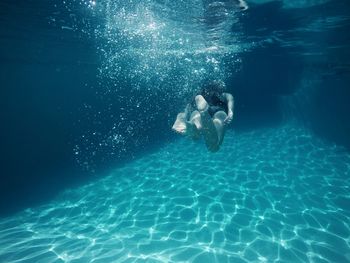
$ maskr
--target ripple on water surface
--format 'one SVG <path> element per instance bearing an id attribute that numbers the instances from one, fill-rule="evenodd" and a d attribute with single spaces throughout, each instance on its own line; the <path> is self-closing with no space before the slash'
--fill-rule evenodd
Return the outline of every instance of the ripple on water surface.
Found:
<path id="1" fill-rule="evenodd" d="M 340 148 L 326 143 L 312 136 L 308 131 L 291 125 L 278 128 L 261 130 L 235 135 L 229 130 L 221 151 L 215 154 L 209 154 L 202 144 L 180 140 L 164 147 L 158 151 L 116 170 L 107 177 L 76 189 L 69 190 L 47 205 L 27 210 L 11 217 L 0 219 L 0 262 L 226 262 L 350 262 L 350 202 L 349 185 L 350 155 Z"/>

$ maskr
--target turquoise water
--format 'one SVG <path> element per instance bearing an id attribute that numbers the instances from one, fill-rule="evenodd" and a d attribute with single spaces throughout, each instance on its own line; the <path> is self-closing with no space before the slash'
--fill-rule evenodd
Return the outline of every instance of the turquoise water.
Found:
<path id="1" fill-rule="evenodd" d="M 350 262 L 350 63 L 350 0 L 247 0 L 247 8 L 242 8 L 236 0 L 1 0 L 0 5 L 0 122 L 0 263 L 38 263 L 65 262 L 69 263 L 160 262 L 220 263 L 231 262 Z M 220 150 L 214 154 L 207 151 L 203 141 L 195 142 L 172 132 L 171 128 L 178 113 L 205 84 L 214 80 L 225 81 L 226 91 L 235 97 L 234 118 Z"/>
<path id="2" fill-rule="evenodd" d="M 342 148 L 320 139 L 304 128 L 291 123 L 279 127 L 260 129 L 249 132 L 235 134 L 229 129 L 221 151 L 215 154 L 208 153 L 202 143 L 195 143 L 185 139 L 180 139 L 164 146 L 159 150 L 116 169 L 105 177 L 76 188 L 69 189 L 47 204 L 20 212 L 9 217 L 0 219 L 0 262 L 182 262 L 350 262 L 350 210 L 349 177 L 350 155 Z"/>

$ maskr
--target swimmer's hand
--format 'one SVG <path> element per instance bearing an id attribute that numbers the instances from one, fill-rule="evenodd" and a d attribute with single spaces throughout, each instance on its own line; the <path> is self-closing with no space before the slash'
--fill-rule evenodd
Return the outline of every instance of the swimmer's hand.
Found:
<path id="1" fill-rule="evenodd" d="M 224 123 L 227 125 L 230 124 L 233 118 L 233 111 L 231 110 L 229 110 L 228 114 L 225 120 L 224 119 Z"/>

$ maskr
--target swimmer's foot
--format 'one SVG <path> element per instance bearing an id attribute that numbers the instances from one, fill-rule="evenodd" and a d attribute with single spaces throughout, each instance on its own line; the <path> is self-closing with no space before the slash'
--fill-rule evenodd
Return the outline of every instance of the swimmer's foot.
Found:
<path id="1" fill-rule="evenodd" d="M 206 101 L 203 96 L 199 95 L 198 94 L 195 98 L 196 105 L 198 110 L 200 113 L 205 112 L 208 110 L 209 106 L 207 102 Z"/>
<path id="2" fill-rule="evenodd" d="M 174 131 L 182 135 L 186 135 L 191 137 L 196 140 L 199 135 L 195 126 L 195 125 L 187 121 L 183 122 L 176 120 L 172 128 Z"/>
<path id="3" fill-rule="evenodd" d="M 179 113 L 177 116 L 176 120 L 172 127 L 172 129 L 176 132 L 180 134 L 186 134 L 187 127 L 186 122 L 186 114 L 184 113 Z"/>

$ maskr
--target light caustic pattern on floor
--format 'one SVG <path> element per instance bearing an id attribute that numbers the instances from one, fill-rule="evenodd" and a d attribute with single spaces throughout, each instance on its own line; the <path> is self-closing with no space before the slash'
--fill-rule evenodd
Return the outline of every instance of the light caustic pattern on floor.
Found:
<path id="1" fill-rule="evenodd" d="M 235 135 L 229 130 L 222 150 L 215 154 L 208 153 L 202 144 L 182 139 L 136 161 L 116 170 L 109 176 L 79 188 L 67 191 L 58 198 L 46 205 L 28 210 L 0 220 L 0 262 L 7 262 L 211 262 L 350 262 L 350 188 L 350 155 L 344 150 L 317 139 L 303 129 L 288 125 L 283 127 L 266 129 Z"/>

